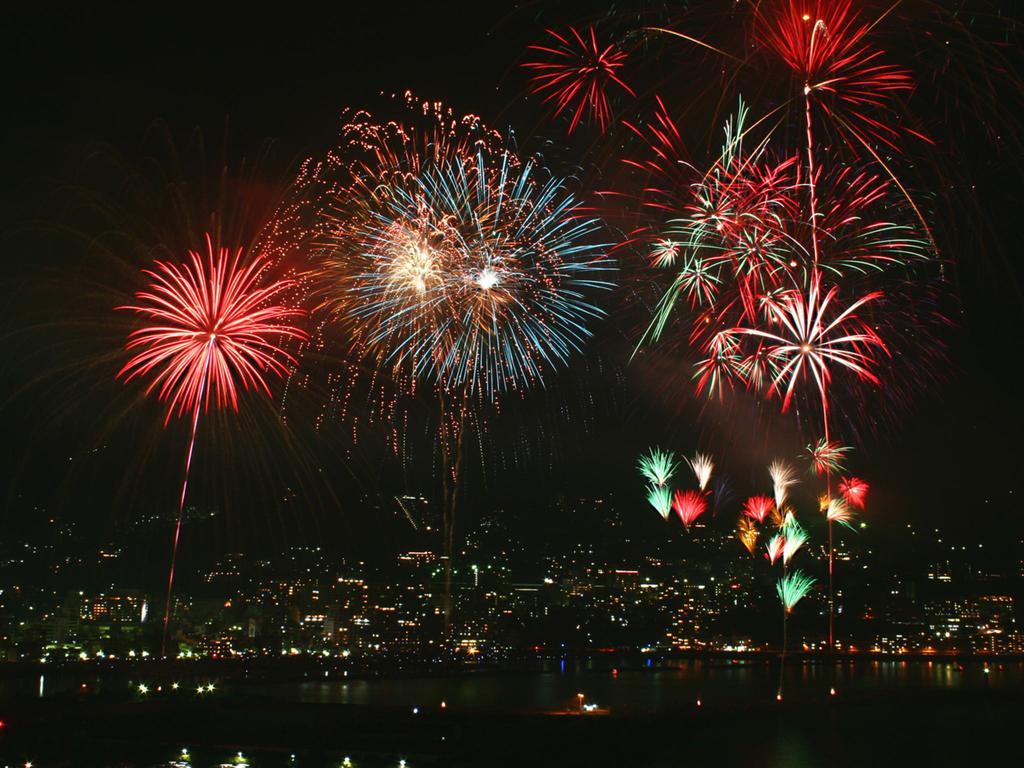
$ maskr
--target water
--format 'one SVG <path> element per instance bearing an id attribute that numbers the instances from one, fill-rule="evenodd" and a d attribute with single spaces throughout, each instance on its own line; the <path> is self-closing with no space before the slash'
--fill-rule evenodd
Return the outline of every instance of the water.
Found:
<path id="1" fill-rule="evenodd" d="M 775 702 L 779 670 L 776 661 L 670 660 L 658 664 L 603 657 L 591 662 L 552 661 L 544 671 L 494 672 L 346 679 L 340 672 L 308 669 L 290 673 L 301 678 L 276 682 L 224 666 L 213 694 L 197 694 L 194 688 L 214 678 L 177 669 L 178 690 L 150 672 L 146 695 L 139 694 L 140 668 L 119 676 L 47 671 L 41 694 L 37 677 L 0 679 L 0 718 L 10 725 L 0 733 L 0 765 L 152 767 L 166 765 L 187 746 L 192 768 L 232 765 L 256 768 L 338 768 L 346 755 L 360 768 L 447 766 L 559 765 L 682 768 L 701 763 L 774 768 L 879 765 L 974 765 L 1011 744 L 1024 717 L 1024 662 L 861 660 L 835 663 L 790 661 L 784 685 L 784 703 Z M 578 716 L 580 696 L 613 716 Z"/>
<path id="2" fill-rule="evenodd" d="M 365 707 L 434 707 L 444 701 L 447 706 L 465 710 L 493 710 L 522 712 L 553 711 L 575 706 L 579 695 L 617 714 L 665 713 L 693 706 L 698 698 L 706 705 L 739 705 L 776 695 L 779 680 L 777 662 L 743 662 L 684 660 L 637 668 L 602 665 L 598 668 L 576 667 L 539 674 L 481 673 L 442 677 L 437 676 L 383 679 L 323 680 L 256 685 L 250 689 L 260 695 L 303 703 L 343 704 Z M 843 695 L 858 696 L 883 694 L 888 691 L 1018 689 L 1024 682 L 1024 662 L 990 663 L 977 662 L 876 660 L 835 664 L 789 662 L 784 683 L 785 698 L 800 701 L 812 700 L 833 687 Z"/>

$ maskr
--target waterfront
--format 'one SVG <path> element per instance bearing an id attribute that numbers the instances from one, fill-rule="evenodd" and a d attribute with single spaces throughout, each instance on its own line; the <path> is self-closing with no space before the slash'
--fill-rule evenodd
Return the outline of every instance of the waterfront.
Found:
<path id="1" fill-rule="evenodd" d="M 252 686 L 252 692 L 287 701 L 354 705 L 364 707 L 430 707 L 446 701 L 447 706 L 473 710 L 548 712 L 561 710 L 575 702 L 579 693 L 614 714 L 635 715 L 680 711 L 693 707 L 699 699 L 703 704 L 735 706 L 775 697 L 778 684 L 778 662 L 758 658 L 754 660 L 702 659 L 669 660 L 649 666 L 610 662 L 575 665 L 553 662 L 553 669 L 541 674 L 483 673 L 458 676 L 338 680 L 258 684 Z M 787 665 L 785 684 L 786 698 L 795 701 L 813 700 L 834 687 L 845 695 L 868 696 L 897 691 L 963 691 L 1018 688 L 1024 680 L 1024 662 L 990 662 L 975 659 L 968 661 L 841 661 L 831 665 L 825 662 L 796 660 Z"/>
<path id="2" fill-rule="evenodd" d="M 210 695 L 199 695 L 184 678 L 175 692 L 153 679 L 154 690 L 139 696 L 137 679 L 108 678 L 76 693 L 70 679 L 62 691 L 33 696 L 12 693 L 8 679 L 2 704 L 5 727 L 0 753 L 10 764 L 44 766 L 163 765 L 187 748 L 194 768 L 222 765 L 338 767 L 347 755 L 359 766 L 438 765 L 596 765 L 679 766 L 714 760 L 723 765 L 807 767 L 821 765 L 895 764 L 915 753 L 923 765 L 970 764 L 1014 737 L 1009 725 L 1020 721 L 1024 662 L 870 660 L 840 663 L 833 669 L 823 663 L 797 662 L 787 670 L 784 702 L 774 701 L 778 666 L 767 662 L 731 663 L 723 660 L 673 659 L 652 667 L 606 660 L 555 667 L 549 672 L 478 671 L 460 674 L 289 681 L 221 677 Z M 611 714 L 555 717 L 576 710 L 579 693 Z M 838 695 L 828 695 L 834 680 Z M 55 742 L 52 733 L 68 734 Z"/>

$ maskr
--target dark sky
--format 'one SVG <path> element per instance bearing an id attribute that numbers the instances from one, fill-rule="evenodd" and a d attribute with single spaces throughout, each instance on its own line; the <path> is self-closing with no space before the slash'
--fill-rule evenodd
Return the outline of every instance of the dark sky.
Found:
<path id="1" fill-rule="evenodd" d="M 494 126 L 515 128 L 522 141 L 540 140 L 543 111 L 522 97 L 525 81 L 516 64 L 545 27 L 596 17 L 604 8 L 583 3 L 342 3 L 313 6 L 299 2 L 266 10 L 258 4 L 103 4 L 5 10 L 0 35 L 5 81 L 0 137 L 3 177 L 0 238 L 5 304 L 0 313 L 9 348 L 0 406 L 7 436 L 3 454 L 3 524 L 16 528 L 37 503 L 79 516 L 103 536 L 174 495 L 153 490 L 175 487 L 178 449 L 153 448 L 160 413 L 152 408 L 129 416 L 115 430 L 98 426 L 106 398 L 124 397 L 107 378 L 109 365 L 73 367 L 60 343 L 84 333 L 67 307 L 90 260 L 74 237 L 68 237 L 69 187 L 78 186 L 97 151 L 119 158 L 128 167 L 144 165 L 153 126 L 162 121 L 184 147 L 198 127 L 210 147 L 225 146 L 231 163 L 256 155 L 267 138 L 275 141 L 266 167 L 280 179 L 291 162 L 330 144 L 341 109 L 371 103 L 379 92 L 408 90 L 484 116 Z M 1021 200 L 1020 157 L 976 131 L 951 126 L 943 140 L 961 170 L 949 194 L 969 194 L 962 221 L 946 221 L 943 230 L 964 233 L 950 239 L 962 312 L 948 338 L 953 363 L 939 386 L 928 381 L 896 426 L 866 441 L 858 463 L 875 484 L 892 520 L 938 521 L 999 530 L 1019 518 L 1024 413 L 1018 380 L 1023 343 L 1019 235 Z M 595 372 L 595 399 L 607 417 L 572 419 L 560 450 L 476 484 L 475 505 L 482 508 L 537 509 L 554 493 L 602 495 L 613 491 L 644 515 L 633 467 L 638 451 L 654 441 L 690 450 L 718 422 L 692 405 L 667 418 L 646 377 L 627 372 L 625 388 L 615 388 L 618 375 Z M 323 465 L 352 480 L 329 492 L 318 486 L 301 512 L 256 510 L 252 501 L 228 514 L 217 545 L 231 546 L 287 531 L 298 541 L 329 534 L 350 549 L 381 542 L 371 513 L 353 511 L 350 500 L 329 497 L 377 484 L 384 460 L 350 459 L 339 437 L 325 455 L 317 448 L 304 448 L 307 475 Z M 130 290 L 134 265 L 88 277 L 117 291 Z M 604 349 L 611 371 L 621 370 L 627 346 L 612 342 Z M 157 464 L 137 484 L 124 479 L 148 456 Z M 988 125 L 995 133 L 1017 131 L 1021 115 L 1003 114 L 1006 125 Z M 85 471 L 67 469 L 99 447 L 101 456 Z M 196 492 L 221 499 L 231 485 L 206 488 L 199 479 Z M 956 124 L 974 125 L 970 105 L 962 103 Z M 560 437 L 560 421 L 545 415 L 545 434 Z M 120 332 L 97 319 L 104 341 Z M 289 460 L 285 449 L 269 452 L 271 464 Z M 238 473 L 262 465 L 237 458 Z M 943 74 L 926 70 L 918 76 L 939 83 Z M 556 140 L 564 136 L 556 124 L 543 129 Z M 743 430 L 729 426 L 740 453 Z"/>

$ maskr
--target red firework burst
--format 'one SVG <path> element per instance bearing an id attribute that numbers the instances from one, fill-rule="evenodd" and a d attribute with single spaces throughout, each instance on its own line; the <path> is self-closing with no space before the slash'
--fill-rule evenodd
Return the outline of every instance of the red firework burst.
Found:
<path id="1" fill-rule="evenodd" d="M 218 408 L 227 405 L 238 410 L 238 389 L 261 389 L 269 394 L 268 374 L 284 375 L 287 371 L 284 361 L 293 361 L 275 340 L 305 338 L 305 333 L 289 322 L 303 312 L 271 302 L 294 283 L 288 280 L 270 281 L 260 286 L 269 262 L 258 258 L 246 265 L 241 265 L 242 250 L 214 249 L 210 236 L 206 236 L 207 256 L 205 261 L 198 252 L 190 251 L 191 264 L 181 265 L 157 261 L 154 269 L 143 271 L 152 280 L 148 289 L 135 294 L 140 304 L 121 307 L 144 316 L 151 323 L 131 333 L 126 349 L 139 349 L 117 374 L 126 380 L 153 375 L 146 394 L 156 391 L 160 400 L 169 402 L 165 427 L 176 410 L 179 416 L 190 410 L 192 414 L 192 428 L 186 456 L 168 576 L 161 655 L 165 656 L 176 555 L 200 413 L 210 405 L 211 393 Z"/>
<path id="2" fill-rule="evenodd" d="M 241 264 L 242 248 L 232 254 L 227 248 L 215 249 L 208 234 L 206 260 L 197 252 L 189 251 L 190 263 L 182 265 L 157 261 L 154 269 L 143 271 L 151 281 L 149 288 L 136 294 L 139 304 L 120 307 L 144 316 L 151 323 L 131 333 L 125 349 L 137 351 L 117 374 L 126 381 L 153 376 L 145 392 L 157 392 L 159 399 L 169 404 L 165 425 L 176 411 L 179 416 L 210 406 L 211 396 L 218 408 L 228 405 L 237 410 L 239 389 L 260 389 L 268 393 L 267 374 L 285 375 L 285 362 L 293 359 L 279 346 L 278 339 L 306 337 L 304 333 L 289 322 L 303 312 L 270 302 L 294 284 L 287 279 L 260 284 L 269 263 L 258 258 L 246 265 Z"/>
<path id="3" fill-rule="evenodd" d="M 842 480 L 838 486 L 839 490 L 846 502 L 850 505 L 860 509 L 864 509 L 866 498 L 869 488 L 868 483 L 856 477 L 850 477 Z"/>
<path id="4" fill-rule="evenodd" d="M 759 523 L 763 523 L 775 506 L 774 500 L 767 496 L 759 495 L 748 498 L 742 509 L 743 514 Z"/>
<path id="5" fill-rule="evenodd" d="M 707 510 L 707 501 L 704 495 L 696 491 L 692 490 L 682 491 L 676 490 L 673 500 L 673 508 L 682 522 L 687 528 L 700 516 Z"/>
<path id="6" fill-rule="evenodd" d="M 556 117 L 569 109 L 573 112 L 568 131 L 572 134 L 586 113 L 604 131 L 612 116 L 606 92 L 613 83 L 635 97 L 634 92 L 617 74 L 628 56 L 613 43 L 605 44 L 597 42 L 595 29 L 591 26 L 583 36 L 574 27 L 564 36 L 550 29 L 545 31 L 556 41 L 552 46 L 530 45 L 529 49 L 546 55 L 545 60 L 523 63 L 524 67 L 535 72 L 531 79 L 533 93 L 545 94 L 545 103 L 553 103 Z"/>
<path id="7" fill-rule="evenodd" d="M 842 471 L 846 455 L 851 449 L 834 441 L 822 439 L 815 444 L 808 446 L 808 452 L 813 470 L 820 476 Z"/>
<path id="8" fill-rule="evenodd" d="M 870 32 L 878 22 L 863 19 L 853 0 L 816 0 L 812 3 L 795 0 L 775 0 L 758 6 L 755 28 L 756 41 L 781 58 L 791 70 L 811 103 L 824 112 L 847 136 L 863 144 L 874 138 L 898 150 L 895 141 L 901 131 L 919 134 L 906 128 L 898 128 L 881 118 L 878 111 L 891 111 L 898 96 L 913 89 L 913 80 L 908 70 L 884 61 L 885 53 L 870 42 Z"/>

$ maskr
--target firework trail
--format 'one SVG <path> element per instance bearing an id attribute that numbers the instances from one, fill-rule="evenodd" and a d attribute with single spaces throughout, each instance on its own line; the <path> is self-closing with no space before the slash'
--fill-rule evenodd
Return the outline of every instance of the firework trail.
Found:
<path id="1" fill-rule="evenodd" d="M 775 503 L 773 499 L 769 497 L 760 495 L 756 495 L 748 498 L 744 504 L 742 510 L 742 514 L 747 517 L 758 523 L 763 523 L 775 507 Z"/>
<path id="2" fill-rule="evenodd" d="M 807 453 L 811 460 L 812 468 L 815 473 L 829 476 L 834 472 L 842 472 L 844 464 L 845 455 L 853 449 L 833 441 L 828 441 L 822 438 L 818 443 L 806 446 Z"/>
<path id="3" fill-rule="evenodd" d="M 777 560 L 782 556 L 785 545 L 785 536 L 778 532 L 766 545 L 766 557 L 773 566 Z"/>
<path id="4" fill-rule="evenodd" d="M 597 238 L 602 223 L 586 213 L 564 180 L 548 173 L 534 156 L 525 160 L 508 148 L 506 140 L 471 117 L 459 119 L 437 104 L 423 106 L 424 120 L 381 125 L 365 115 L 346 130 L 347 144 L 338 153 L 356 158 L 332 170 L 342 181 L 318 187 L 321 226 L 319 291 L 322 309 L 348 343 L 347 355 L 396 382 L 397 399 L 424 389 L 434 392 L 440 405 L 439 443 L 443 467 L 442 498 L 446 578 L 445 627 L 450 628 L 451 563 L 465 431 L 470 423 L 481 429 L 487 406 L 495 406 L 505 393 L 520 393 L 542 386 L 545 376 L 581 352 L 603 312 L 590 300 L 593 294 L 610 288 L 614 264 Z"/>
<path id="5" fill-rule="evenodd" d="M 612 85 L 618 86 L 631 96 L 635 96 L 634 91 L 618 75 L 628 56 L 612 43 L 598 43 L 595 28 L 591 27 L 582 35 L 573 27 L 564 35 L 549 29 L 546 33 L 555 40 L 549 45 L 530 45 L 529 49 L 543 55 L 541 60 L 524 63 L 522 66 L 532 71 L 532 93 L 545 95 L 544 102 L 553 104 L 556 117 L 567 111 L 572 111 L 568 132 L 572 133 L 584 117 L 598 124 L 603 133 L 612 119 L 607 92 Z"/>
<path id="6" fill-rule="evenodd" d="M 815 580 L 799 570 L 786 573 L 777 583 L 777 591 L 785 612 L 790 613 L 799 601 L 808 594 Z"/>
<path id="7" fill-rule="evenodd" d="M 662 517 L 667 522 L 672 508 L 672 493 L 669 488 L 662 486 L 653 486 L 648 488 L 647 499 L 649 503 Z"/>
<path id="8" fill-rule="evenodd" d="M 706 490 L 707 485 L 710 480 L 714 466 L 712 458 L 708 455 L 697 453 L 694 458 L 687 460 L 696 477 L 699 487 L 702 492 Z"/>
<path id="9" fill-rule="evenodd" d="M 707 501 L 702 493 L 692 490 L 681 491 L 677 490 L 674 495 L 672 504 L 673 508 L 686 528 L 696 521 L 707 509 Z"/>
<path id="10" fill-rule="evenodd" d="M 780 672 L 777 699 L 782 700 L 785 663 L 788 643 L 788 617 L 797 603 L 807 595 L 815 580 L 801 571 L 797 570 L 783 574 L 777 583 L 776 590 L 783 608 L 783 638 L 780 662 Z"/>
<path id="11" fill-rule="evenodd" d="M 652 124 L 628 127 L 647 144 L 652 159 L 626 162 L 652 176 L 638 200 L 657 221 L 636 227 L 630 243 L 651 243 L 651 263 L 674 271 L 676 277 L 662 294 L 641 343 L 661 340 L 673 315 L 679 313 L 690 326 L 689 344 L 703 352 L 694 372 L 698 392 L 722 399 L 725 391 L 740 383 L 750 391 L 781 395 L 785 412 L 806 377 L 825 415 L 836 369 L 853 371 L 855 381 L 882 384 L 875 371 L 878 355 L 890 352 L 882 337 L 891 331 L 894 339 L 905 332 L 906 322 L 894 296 L 886 299 L 882 291 L 858 288 L 913 266 L 935 263 L 932 242 L 892 216 L 906 206 L 893 195 L 893 182 L 852 163 L 816 169 L 814 176 L 817 201 L 814 216 L 804 218 L 808 177 L 797 155 L 774 155 L 772 133 L 756 138 L 744 102 L 726 123 L 722 152 L 707 170 L 698 170 L 686 155 L 674 124 L 660 101 Z M 870 325 L 856 317 L 866 309 L 872 312 Z"/>
<path id="12" fill-rule="evenodd" d="M 775 508 L 781 513 L 786 500 L 788 496 L 788 489 L 798 482 L 795 472 L 792 467 L 781 460 L 776 460 L 770 464 L 768 470 L 773 484 Z"/>
<path id="13" fill-rule="evenodd" d="M 841 479 L 838 488 L 847 504 L 862 510 L 864 509 L 869 486 L 865 481 L 855 477 Z"/>
<path id="14" fill-rule="evenodd" d="M 757 526 L 752 520 L 746 517 L 740 517 L 737 526 L 737 536 L 740 541 L 747 550 L 749 554 L 753 555 L 756 549 L 759 533 Z"/>
<path id="15" fill-rule="evenodd" d="M 885 344 L 875 331 L 855 314 L 857 310 L 882 295 L 877 292 L 870 293 L 842 307 L 838 300 L 838 286 L 832 286 L 823 296 L 818 276 L 814 275 L 807 291 L 787 291 L 777 298 L 765 300 L 765 308 L 770 322 L 779 329 L 778 333 L 757 327 L 734 327 L 718 334 L 738 340 L 749 339 L 755 346 L 755 352 L 764 349 L 766 358 L 775 368 L 769 391 L 781 395 L 783 412 L 788 409 L 797 385 L 805 375 L 814 380 L 827 421 L 828 403 L 828 385 L 833 375 L 832 366 L 850 371 L 860 379 L 878 385 L 882 384 L 873 369 L 877 363 L 872 350 L 888 351 Z"/>
<path id="16" fill-rule="evenodd" d="M 853 528 L 854 512 L 842 501 L 835 498 L 828 498 L 823 511 L 827 520 L 830 524 L 834 522 L 839 523 L 852 530 Z"/>
<path id="17" fill-rule="evenodd" d="M 854 150 L 865 149 L 892 176 L 889 167 L 872 147 L 872 142 L 882 142 L 895 152 L 903 151 L 895 141 L 904 132 L 924 137 L 915 131 L 897 128 L 884 119 L 896 113 L 899 94 L 911 91 L 914 83 L 908 70 L 884 62 L 884 52 L 874 47 L 869 40 L 870 32 L 880 19 L 870 22 L 861 20 L 852 0 L 828 0 L 816 4 L 813 14 L 793 0 L 766 4 L 764 12 L 756 10 L 755 37 L 761 46 L 781 58 L 790 69 L 803 94 L 810 215 L 815 267 L 818 263 L 816 167 L 813 112 L 820 109 Z M 903 190 L 925 228 L 926 224 L 915 204 Z"/>
<path id="18" fill-rule="evenodd" d="M 783 549 L 783 564 L 787 566 L 793 557 L 802 547 L 807 542 L 808 538 L 806 533 L 793 516 L 787 516 L 787 523 L 782 531 L 785 539 Z"/>
<path id="19" fill-rule="evenodd" d="M 158 399 L 168 403 L 165 427 L 175 413 L 180 417 L 190 412 L 192 423 L 179 502 L 168 577 L 161 656 L 165 654 L 176 557 L 189 476 L 200 415 L 211 404 L 238 410 L 238 390 L 257 389 L 269 395 L 268 377 L 286 375 L 293 358 L 279 346 L 284 339 L 304 339 L 306 334 L 292 324 L 303 312 L 273 302 L 294 283 L 288 280 L 268 280 L 268 262 L 259 258 L 242 264 L 243 249 L 214 248 L 211 237 L 206 236 L 206 260 L 197 252 L 189 251 L 190 264 L 156 263 L 153 270 L 143 270 L 150 282 L 149 288 L 136 294 L 137 304 L 118 307 L 141 315 L 148 324 L 131 333 L 125 348 L 133 354 L 117 375 L 127 383 L 136 378 L 150 378 L 145 394 L 156 393 Z"/>
<path id="20" fill-rule="evenodd" d="M 678 465 L 671 451 L 663 451 L 659 448 L 652 448 L 648 453 L 639 459 L 639 469 L 641 473 L 652 485 L 660 487 L 666 485 L 673 475 Z"/>

